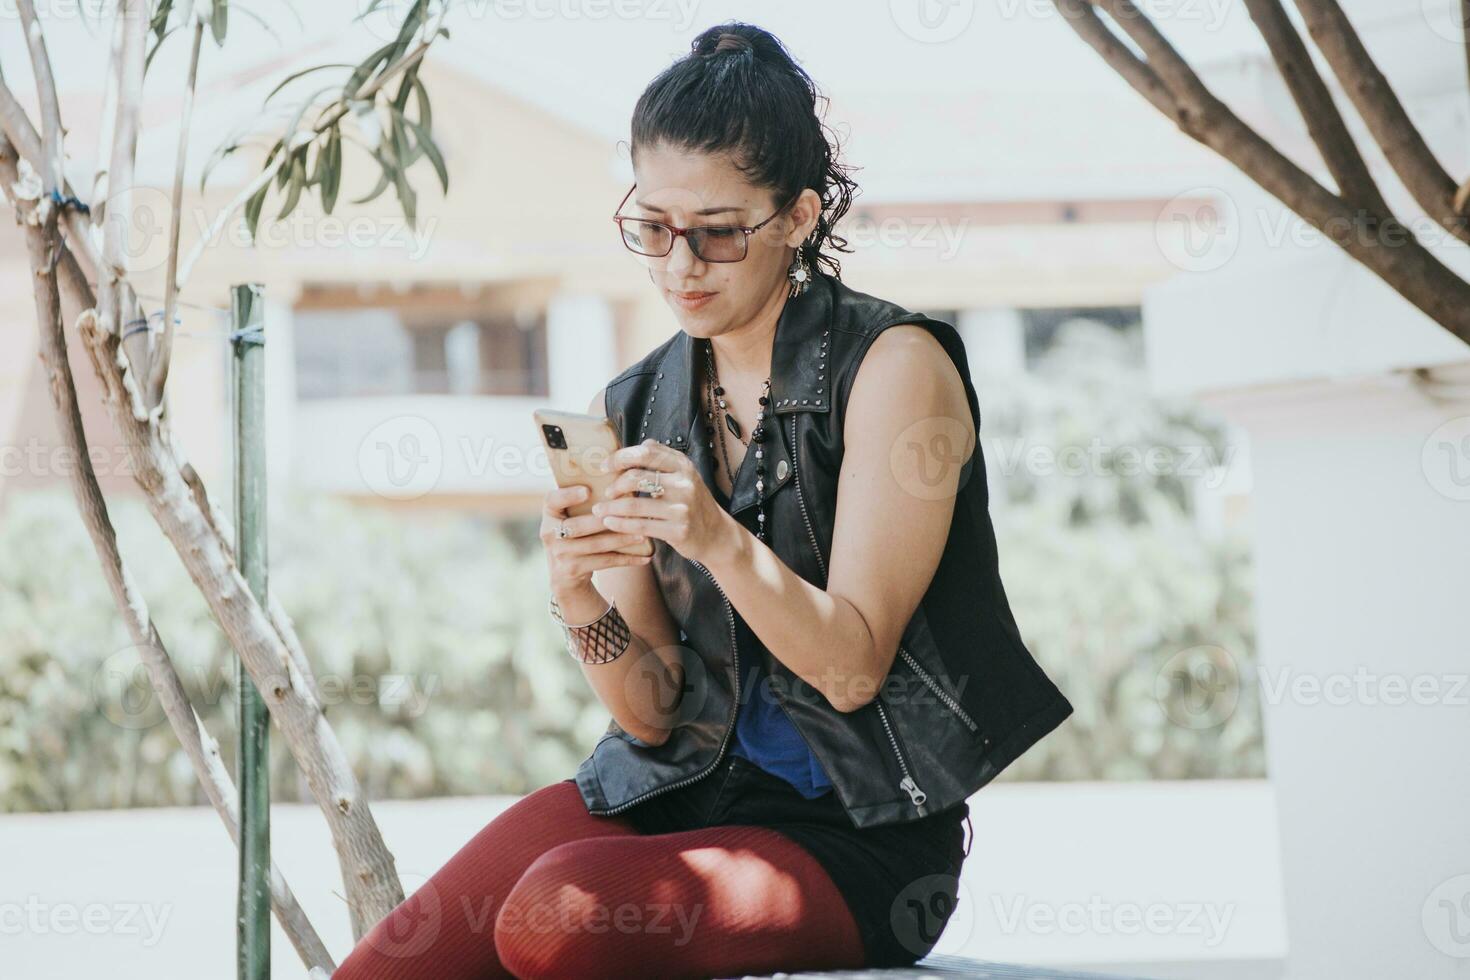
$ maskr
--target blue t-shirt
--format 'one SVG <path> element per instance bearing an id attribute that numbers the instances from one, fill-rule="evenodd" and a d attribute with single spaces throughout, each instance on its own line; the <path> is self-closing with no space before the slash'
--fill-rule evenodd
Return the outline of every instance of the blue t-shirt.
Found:
<path id="1" fill-rule="evenodd" d="M 790 783 L 806 798 L 815 798 L 830 790 L 831 784 L 824 770 L 767 685 L 768 674 L 764 667 L 762 646 L 752 665 L 742 661 L 740 682 L 741 686 L 733 743 L 731 751 Z M 712 493 L 727 513 L 731 501 L 717 485 L 710 483 Z"/>
<path id="2" fill-rule="evenodd" d="M 741 701 L 738 706 L 732 754 L 739 755 L 793 785 L 802 796 L 811 799 L 831 790 L 831 783 L 824 770 L 767 685 L 768 674 L 761 657 L 756 657 L 754 666 L 742 663 Z"/>

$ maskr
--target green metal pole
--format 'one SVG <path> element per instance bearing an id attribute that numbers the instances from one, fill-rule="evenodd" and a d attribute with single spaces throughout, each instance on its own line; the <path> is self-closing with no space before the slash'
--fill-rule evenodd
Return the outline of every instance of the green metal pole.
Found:
<path id="1" fill-rule="evenodd" d="M 266 470 L 264 400 L 264 322 L 261 284 L 245 284 L 232 287 L 231 365 L 234 414 L 234 457 L 235 543 L 240 570 L 254 596 L 264 606 L 267 600 Z M 239 849 L 237 905 L 237 963 L 239 980 L 270 980 L 269 815 L 269 713 L 255 685 L 238 657 L 236 663 L 239 735 L 236 758 L 239 793 Z"/>

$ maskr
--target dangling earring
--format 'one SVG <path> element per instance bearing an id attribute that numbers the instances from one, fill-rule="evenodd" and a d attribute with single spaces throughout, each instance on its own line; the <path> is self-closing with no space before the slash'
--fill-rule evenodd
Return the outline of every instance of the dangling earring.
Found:
<path id="1" fill-rule="evenodd" d="M 791 284 L 790 296 L 794 298 L 802 293 L 809 287 L 812 277 L 811 268 L 805 257 L 805 250 L 814 240 L 815 232 L 809 238 L 796 248 L 794 260 L 788 270 L 788 278 Z"/>

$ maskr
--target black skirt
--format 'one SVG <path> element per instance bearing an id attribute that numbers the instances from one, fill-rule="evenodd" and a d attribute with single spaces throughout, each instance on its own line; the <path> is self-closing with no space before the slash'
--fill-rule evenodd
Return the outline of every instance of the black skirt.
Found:
<path id="1" fill-rule="evenodd" d="M 834 791 L 806 800 L 792 785 L 741 757 L 728 753 L 713 771 L 687 785 L 649 797 L 623 813 L 642 834 L 654 834 L 734 824 L 766 826 L 785 834 L 807 850 L 825 869 L 844 898 L 862 935 L 868 967 L 907 966 L 928 954 L 935 945 L 957 902 L 959 873 L 968 849 L 963 844 L 968 805 L 964 803 L 910 822 L 863 828 L 854 827 Z"/>

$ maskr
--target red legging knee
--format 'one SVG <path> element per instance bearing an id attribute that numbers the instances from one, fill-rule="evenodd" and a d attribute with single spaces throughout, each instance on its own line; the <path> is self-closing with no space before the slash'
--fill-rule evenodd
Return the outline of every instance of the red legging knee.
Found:
<path id="1" fill-rule="evenodd" d="M 494 977 L 689 977 L 863 966 L 860 933 L 843 899 L 820 864 L 796 842 L 771 828 L 741 825 L 708 827 L 673 833 L 641 836 L 625 818 L 589 815 L 574 784 L 564 780 L 526 796 L 488 824 L 423 885 L 366 934 L 332 976 L 334 980 L 476 980 Z"/>

